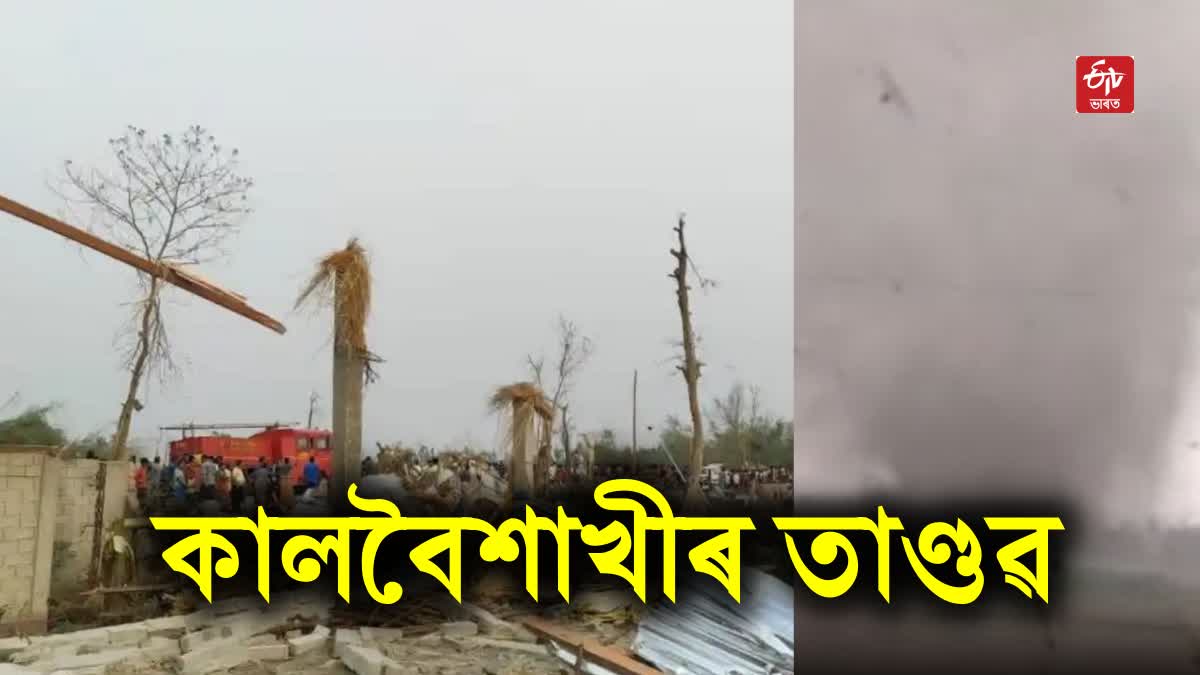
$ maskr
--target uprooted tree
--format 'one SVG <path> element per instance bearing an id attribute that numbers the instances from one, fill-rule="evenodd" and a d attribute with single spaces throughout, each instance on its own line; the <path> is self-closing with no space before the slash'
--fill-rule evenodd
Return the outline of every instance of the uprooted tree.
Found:
<path id="1" fill-rule="evenodd" d="M 205 129 L 193 125 L 180 134 L 148 135 L 144 129 L 129 126 L 122 136 L 108 140 L 111 153 L 108 165 L 83 168 L 68 160 L 64 164 L 59 193 L 69 205 L 87 209 L 89 229 L 104 231 L 114 243 L 140 254 L 156 266 L 194 265 L 221 258 L 225 252 L 222 247 L 250 211 L 247 198 L 254 181 L 240 174 L 237 149 L 224 150 Z M 127 330 L 121 334 L 129 380 L 112 445 L 115 458 L 125 458 L 133 414 L 142 408 L 138 395 L 147 374 L 156 373 L 162 382 L 177 371 L 161 308 L 164 283 L 158 276 L 138 271 L 139 294 Z"/>
<path id="2" fill-rule="evenodd" d="M 554 388 L 549 400 L 551 410 L 558 413 L 562 447 L 567 461 L 571 452 L 570 423 L 568 417 L 569 399 L 577 372 L 592 355 L 594 346 L 590 338 L 582 334 L 577 324 L 560 314 L 557 320 L 558 352 L 553 365 Z M 544 490 L 548 471 L 552 458 L 552 443 L 555 421 L 553 415 L 543 426 L 538 442 L 537 457 L 534 468 L 534 490 L 539 494 Z M 545 392 L 543 374 L 545 367 L 545 358 L 529 355 L 527 361 L 537 387 Z"/>
<path id="3" fill-rule="evenodd" d="M 692 429 L 690 441 L 688 484 L 685 494 L 685 505 L 693 509 L 701 507 L 704 501 L 700 485 L 700 477 L 704 455 L 703 423 L 701 415 L 698 387 L 702 364 L 698 359 L 696 351 L 696 340 L 690 305 L 688 274 L 689 268 L 694 273 L 702 288 L 710 286 L 714 283 L 704 278 L 696 267 L 688 252 L 685 236 L 685 217 L 682 213 L 674 230 L 677 236 L 678 248 L 669 250 L 677 264 L 669 276 L 676 281 L 677 303 L 681 319 L 682 345 L 682 357 L 676 367 L 684 377 L 687 388 Z"/>

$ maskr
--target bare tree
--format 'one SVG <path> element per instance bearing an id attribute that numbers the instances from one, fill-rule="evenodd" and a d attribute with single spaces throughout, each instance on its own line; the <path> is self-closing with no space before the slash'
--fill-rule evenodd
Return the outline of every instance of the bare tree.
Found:
<path id="1" fill-rule="evenodd" d="M 563 452 L 563 458 L 566 463 L 573 466 L 573 462 L 571 440 L 571 422 L 568 414 L 569 404 L 564 402 L 560 408 L 561 416 L 561 422 L 559 426 L 560 441 Z"/>
<path id="2" fill-rule="evenodd" d="M 0 412 L 12 406 L 20 400 L 20 392 L 14 392 L 4 403 L 0 404 Z"/>
<path id="3" fill-rule="evenodd" d="M 686 278 L 690 268 L 703 288 L 713 284 L 702 276 L 689 255 L 685 237 L 685 216 L 680 214 L 677 226 L 673 228 L 677 236 L 678 248 L 669 250 L 676 261 L 676 268 L 668 275 L 676 281 L 677 303 L 681 319 L 683 359 L 676 367 L 682 374 L 686 382 L 692 426 L 690 441 L 688 482 L 685 497 L 685 505 L 693 509 L 701 507 L 704 501 L 700 486 L 700 480 L 704 459 L 703 424 L 699 400 L 698 383 L 703 363 L 698 360 L 696 352 L 696 335 L 693 327 L 689 293 L 691 289 Z"/>
<path id="4" fill-rule="evenodd" d="M 122 136 L 108 140 L 112 155 L 110 166 L 82 168 L 66 160 L 58 193 L 69 203 L 89 209 L 89 229 L 105 231 L 107 238 L 161 266 L 195 265 L 220 258 L 225 252 L 222 246 L 250 211 L 246 197 L 254 182 L 240 174 L 237 149 L 226 151 L 202 128 L 194 125 L 178 135 L 148 136 L 144 129 L 129 126 Z M 147 373 L 156 373 L 162 382 L 177 371 L 160 305 L 164 282 L 151 274 L 139 273 L 140 298 L 134 304 L 129 329 L 121 334 L 125 347 L 124 361 L 130 376 L 113 443 L 114 457 L 124 459 L 133 413 L 142 408 L 137 395 Z"/>
<path id="5" fill-rule="evenodd" d="M 736 382 L 725 396 L 714 398 L 707 414 L 710 430 L 714 436 L 718 436 L 723 432 L 729 433 L 741 466 L 745 468 L 750 462 L 749 430 L 753 426 L 762 420 L 761 391 L 759 387 L 754 385 L 748 387 L 741 382 Z"/>
<path id="6" fill-rule="evenodd" d="M 558 351 L 553 373 L 555 380 L 550 399 L 553 410 L 562 413 L 563 421 L 561 426 L 564 451 L 568 457 L 570 453 L 568 421 L 566 417 L 569 397 L 578 371 L 592 355 L 594 346 L 590 338 L 582 334 L 577 324 L 560 314 L 557 319 Z M 543 435 L 540 440 L 536 465 L 535 488 L 540 492 L 552 457 L 551 449 L 554 427 L 553 418 L 543 428 Z M 528 355 L 527 362 L 536 384 L 545 390 L 543 383 L 544 357 Z"/>

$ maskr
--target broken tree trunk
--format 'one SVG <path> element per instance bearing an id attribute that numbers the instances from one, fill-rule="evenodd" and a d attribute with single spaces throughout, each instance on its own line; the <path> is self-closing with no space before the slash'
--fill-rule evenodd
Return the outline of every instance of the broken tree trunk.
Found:
<path id="1" fill-rule="evenodd" d="M 677 366 L 684 377 L 687 387 L 692 428 L 690 443 L 688 480 L 685 496 L 685 505 L 693 509 L 701 507 L 704 501 L 700 486 L 700 476 L 703 466 L 703 426 L 699 404 L 698 381 L 702 364 L 697 360 L 689 297 L 690 288 L 687 282 L 689 260 L 684 231 L 686 219 L 681 214 L 675 230 L 678 240 L 678 248 L 669 251 L 677 262 L 675 270 L 669 275 L 676 280 L 677 303 L 681 319 L 682 331 L 683 363 Z"/>
<path id="2" fill-rule="evenodd" d="M 528 496 L 534 484 L 531 468 L 531 459 L 528 447 L 536 433 L 534 421 L 535 414 L 533 402 L 522 399 L 514 399 L 512 413 L 511 484 L 511 490 L 514 495 Z"/>
<path id="3" fill-rule="evenodd" d="M 330 478 L 330 503 L 337 513 L 346 513 L 349 508 L 347 492 L 349 485 L 358 482 L 361 476 L 362 440 L 362 410 L 365 362 L 363 354 L 343 334 L 344 321 L 338 319 L 346 309 L 341 286 L 335 282 L 334 314 L 335 334 L 333 345 L 332 440 L 333 444 L 332 463 L 333 474 Z"/>
<path id="4" fill-rule="evenodd" d="M 545 494 L 548 484 L 549 468 L 552 462 L 552 428 L 550 424 L 543 424 L 538 437 L 538 443 L 532 476 L 534 493 L 539 496 Z"/>
<path id="5" fill-rule="evenodd" d="M 560 435 L 564 456 L 564 460 L 568 466 L 568 470 L 574 471 L 574 464 L 568 415 L 569 405 L 564 404 L 560 408 L 561 418 Z"/>
<path id="6" fill-rule="evenodd" d="M 143 379 L 152 347 L 152 331 L 160 330 L 157 321 L 161 321 L 156 305 L 160 284 L 156 276 L 149 279 L 149 289 L 145 306 L 141 309 L 142 314 L 137 339 L 136 353 L 131 366 L 126 398 L 122 404 L 113 443 L 113 459 L 122 460 L 128 458 L 128 444 L 133 414 L 138 406 L 137 394 Z"/>
<path id="7" fill-rule="evenodd" d="M 511 444 L 509 482 L 510 495 L 520 499 L 531 497 L 535 484 L 533 474 L 540 444 L 545 426 L 552 423 L 554 411 L 541 389 L 531 382 L 520 382 L 498 388 L 491 397 L 489 405 L 494 412 L 505 414 L 511 411 L 508 438 Z M 538 426 L 539 420 L 543 426 Z"/>
<path id="8" fill-rule="evenodd" d="M 365 251 L 353 237 L 345 248 L 327 255 L 319 261 L 315 272 L 298 297 L 296 308 L 308 302 L 332 303 L 334 328 L 333 333 L 332 421 L 333 447 L 331 462 L 332 474 L 329 478 L 329 504 L 335 512 L 344 513 L 349 507 L 347 494 L 349 486 L 361 478 L 362 403 L 364 386 L 373 374 L 371 363 L 379 360 L 368 348 L 365 328 L 370 314 L 371 298 L 370 266 Z"/>

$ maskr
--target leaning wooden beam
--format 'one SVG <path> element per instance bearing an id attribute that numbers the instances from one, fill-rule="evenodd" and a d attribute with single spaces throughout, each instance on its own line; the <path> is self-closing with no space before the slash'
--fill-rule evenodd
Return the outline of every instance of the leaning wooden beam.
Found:
<path id="1" fill-rule="evenodd" d="M 128 250 L 24 205 L 0 196 L 0 210 L 56 233 L 79 244 L 152 275 L 281 334 L 286 333 L 286 329 L 281 322 L 255 309 L 246 303 L 244 297 L 221 288 L 175 266 L 159 264 L 141 257 Z"/>

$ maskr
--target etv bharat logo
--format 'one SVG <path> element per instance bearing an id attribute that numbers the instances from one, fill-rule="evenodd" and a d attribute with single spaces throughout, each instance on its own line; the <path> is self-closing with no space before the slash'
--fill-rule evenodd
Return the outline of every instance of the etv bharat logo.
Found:
<path id="1" fill-rule="evenodd" d="M 1134 60 L 1132 56 L 1081 56 L 1076 58 L 1076 113 L 1134 113 Z"/>

